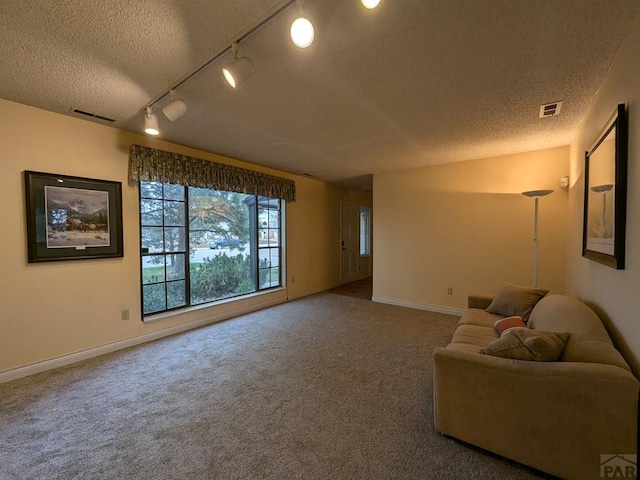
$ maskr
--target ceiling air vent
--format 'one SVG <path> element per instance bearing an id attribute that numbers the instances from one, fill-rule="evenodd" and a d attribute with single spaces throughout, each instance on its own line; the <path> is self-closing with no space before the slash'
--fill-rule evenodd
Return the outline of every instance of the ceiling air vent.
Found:
<path id="1" fill-rule="evenodd" d="M 562 105 L 562 101 L 548 104 L 540 105 L 539 118 L 544 118 L 559 115 Z"/>
<path id="2" fill-rule="evenodd" d="M 104 121 L 111 123 L 115 123 L 115 120 L 107 117 L 73 108 L 70 108 L 71 112 L 78 115 Z"/>

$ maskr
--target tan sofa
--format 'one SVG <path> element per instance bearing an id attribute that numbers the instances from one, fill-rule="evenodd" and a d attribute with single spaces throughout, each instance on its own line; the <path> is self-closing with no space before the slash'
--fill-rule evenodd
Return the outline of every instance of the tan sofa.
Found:
<path id="1" fill-rule="evenodd" d="M 601 478 L 600 465 L 614 454 L 637 454 L 639 384 L 622 356 L 614 347 L 601 321 L 591 309 L 576 299 L 559 295 L 548 295 L 537 302 L 530 315 L 528 327 L 542 331 L 569 332 L 570 336 L 558 362 L 541 362 L 509 359 L 479 353 L 480 349 L 499 337 L 493 324 L 500 316 L 485 312 L 493 297 L 473 296 L 469 298 L 469 308 L 460 320 L 451 342 L 446 348 L 437 348 L 434 352 L 434 407 L 435 427 L 439 432 L 540 470 L 562 478 L 584 480 Z"/>

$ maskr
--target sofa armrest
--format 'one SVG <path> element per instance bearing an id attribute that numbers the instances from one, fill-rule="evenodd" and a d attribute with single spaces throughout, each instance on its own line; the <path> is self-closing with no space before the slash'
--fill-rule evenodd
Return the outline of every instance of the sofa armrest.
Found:
<path id="1" fill-rule="evenodd" d="M 436 429 L 440 432 L 541 470 L 563 478 L 578 479 L 599 478 L 600 455 L 612 452 L 635 453 L 637 448 L 637 429 L 639 384 L 630 372 L 612 365 L 568 362 L 532 362 L 506 359 L 452 349 L 436 348 L 433 355 L 434 375 L 434 415 Z"/>
<path id="2" fill-rule="evenodd" d="M 491 303 L 494 297 L 494 296 L 490 295 L 478 294 L 472 294 L 468 296 L 468 308 L 473 308 L 485 310 Z"/>

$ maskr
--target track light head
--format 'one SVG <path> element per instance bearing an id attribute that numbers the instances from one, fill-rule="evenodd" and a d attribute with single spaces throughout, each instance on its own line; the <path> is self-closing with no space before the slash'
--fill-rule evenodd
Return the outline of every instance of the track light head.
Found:
<path id="1" fill-rule="evenodd" d="M 254 64 L 248 57 L 235 58 L 232 63 L 222 69 L 223 74 L 226 80 L 232 88 L 236 88 L 239 84 L 243 82 L 253 75 L 254 71 L 255 71 Z"/>
<path id="2" fill-rule="evenodd" d="M 303 17 L 299 17 L 291 24 L 290 35 L 293 43 L 300 48 L 306 48 L 310 46 L 314 39 L 314 27 L 310 20 Z"/>
<path id="3" fill-rule="evenodd" d="M 172 122 L 182 117 L 186 113 L 187 109 L 187 104 L 181 99 L 175 97 L 175 93 L 172 89 L 171 94 L 172 101 L 166 105 L 161 109 L 166 118 Z"/>
<path id="4" fill-rule="evenodd" d="M 152 113 L 151 107 L 147 107 L 145 112 L 144 127 L 144 131 L 149 135 L 157 136 L 160 133 L 158 119 L 156 115 Z"/>
<path id="5" fill-rule="evenodd" d="M 379 5 L 380 1 L 381 0 L 361 0 L 361 2 L 365 8 L 369 9 L 373 9 L 375 8 Z"/>

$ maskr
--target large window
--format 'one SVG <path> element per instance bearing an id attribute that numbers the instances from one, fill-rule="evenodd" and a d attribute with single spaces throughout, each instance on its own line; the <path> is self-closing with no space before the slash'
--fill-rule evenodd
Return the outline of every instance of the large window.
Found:
<path id="1" fill-rule="evenodd" d="M 282 200 L 272 198 L 155 182 L 140 182 L 141 270 L 143 316 L 174 309 L 211 302 L 275 287 L 282 286 L 282 255 L 281 230 Z"/>

